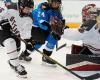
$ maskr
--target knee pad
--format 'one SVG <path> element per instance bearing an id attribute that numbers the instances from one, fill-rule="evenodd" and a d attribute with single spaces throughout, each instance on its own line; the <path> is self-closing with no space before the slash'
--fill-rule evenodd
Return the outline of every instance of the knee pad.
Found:
<path id="1" fill-rule="evenodd" d="M 7 53 L 11 52 L 15 50 L 17 50 L 16 43 L 14 39 L 13 38 L 9 38 L 7 39 L 6 39 L 3 43 L 6 49 Z"/>

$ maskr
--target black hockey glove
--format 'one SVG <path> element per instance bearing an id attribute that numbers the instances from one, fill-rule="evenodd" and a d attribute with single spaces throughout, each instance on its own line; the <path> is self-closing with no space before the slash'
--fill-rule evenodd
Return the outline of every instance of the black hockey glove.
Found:
<path id="1" fill-rule="evenodd" d="M 33 40 L 32 39 L 32 38 L 28 39 L 25 39 L 26 43 L 27 41 L 26 49 L 31 50 L 29 51 L 33 51 L 33 49 L 35 44 Z"/>
<path id="2" fill-rule="evenodd" d="M 31 52 L 33 49 L 33 45 L 30 43 L 32 42 L 28 42 L 27 46 L 26 44 L 26 49 L 30 50 Z"/>
<path id="3" fill-rule="evenodd" d="M 1 20 L 0 23 L 1 28 L 6 31 L 10 31 L 11 26 L 8 20 L 9 19 L 3 19 L 5 20 Z"/>
<path id="4" fill-rule="evenodd" d="M 60 40 L 61 37 L 53 32 L 51 33 L 55 40 Z"/>

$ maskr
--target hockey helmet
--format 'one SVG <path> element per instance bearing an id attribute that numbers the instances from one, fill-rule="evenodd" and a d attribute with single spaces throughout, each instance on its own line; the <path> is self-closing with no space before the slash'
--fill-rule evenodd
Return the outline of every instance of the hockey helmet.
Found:
<path id="1" fill-rule="evenodd" d="M 59 2 L 61 4 L 62 3 L 61 0 L 46 0 L 50 3 L 55 2 Z"/>
<path id="2" fill-rule="evenodd" d="M 32 12 L 34 5 L 34 1 L 32 0 L 19 0 L 18 3 L 19 8 L 19 12 L 21 17 L 26 16 L 30 16 L 31 11 Z"/>
<path id="3" fill-rule="evenodd" d="M 50 8 L 48 3 L 47 2 L 43 2 L 42 5 L 42 9 L 46 10 L 50 10 L 48 9 Z M 44 6 L 44 7 L 43 8 L 43 6 Z"/>
<path id="4" fill-rule="evenodd" d="M 95 4 L 87 4 L 89 5 L 85 5 L 82 9 L 82 18 L 83 22 L 89 20 L 95 20 L 98 14 L 98 10 Z"/>
<path id="5" fill-rule="evenodd" d="M 34 0 L 19 0 L 18 3 L 19 8 L 20 7 L 24 7 L 22 8 L 26 7 L 33 8 L 34 6 Z"/>
<path id="6" fill-rule="evenodd" d="M 61 0 L 48 0 L 48 2 L 50 5 L 52 9 L 60 10 L 61 8 Z"/>

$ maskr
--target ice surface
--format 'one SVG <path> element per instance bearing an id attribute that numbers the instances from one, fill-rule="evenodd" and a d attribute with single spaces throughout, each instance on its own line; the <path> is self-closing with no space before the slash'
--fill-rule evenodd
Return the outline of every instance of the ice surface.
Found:
<path id="1" fill-rule="evenodd" d="M 27 80 L 81 80 L 77 78 L 71 74 L 67 71 L 66 71 L 62 68 L 58 66 L 56 67 L 51 67 L 42 65 L 41 56 L 38 52 L 34 51 L 31 56 L 32 57 L 32 61 L 28 63 L 26 62 L 21 62 L 21 64 L 23 64 L 26 68 L 26 69 L 28 72 L 28 79 L 24 79 Z M 6 54 L 6 51 L 2 49 L 5 49 L 1 47 L 0 50 L 0 80 L 24 80 L 21 78 L 16 77 L 17 75 L 10 67 L 7 62 L 8 58 Z M 71 41 L 67 42 L 69 41 L 65 42 L 67 41 L 65 39 L 61 39 L 58 43 L 59 43 L 58 47 L 59 46 L 61 45 L 68 42 L 69 45 L 68 45 L 65 47 L 57 51 L 56 50 L 55 48 L 53 54 L 51 57 L 56 60 L 60 63 L 65 66 L 66 56 L 66 54 L 70 54 L 70 49 L 71 49 L 70 45 L 72 44 L 72 42 L 77 44 L 78 43 L 79 45 L 79 42 Z M 96 73 L 100 73 L 100 71 L 90 71 L 92 72 L 88 71 L 84 72 L 80 71 L 82 72 L 76 72 L 82 76 L 86 76 Z M 24 46 L 25 47 L 23 43 L 22 44 L 22 50 L 24 50 Z M 42 52 L 42 49 L 44 46 L 41 48 L 40 49 Z M 96 79 L 99 80 L 100 80 L 100 79 Z"/>

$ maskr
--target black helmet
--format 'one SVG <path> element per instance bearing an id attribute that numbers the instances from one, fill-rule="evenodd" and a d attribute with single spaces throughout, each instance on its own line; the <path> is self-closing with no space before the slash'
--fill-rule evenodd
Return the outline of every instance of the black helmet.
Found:
<path id="1" fill-rule="evenodd" d="M 21 17 L 26 16 L 30 16 L 31 12 L 32 8 L 33 10 L 34 5 L 34 1 L 32 0 L 18 0 L 18 2 L 19 12 Z M 31 8 L 29 10 L 28 8 L 29 12 L 27 13 L 23 12 L 23 11 L 25 7 Z"/>
<path id="2" fill-rule="evenodd" d="M 62 1 L 60 0 L 46 0 L 50 3 L 55 2 L 59 2 L 61 5 Z"/>
<path id="3" fill-rule="evenodd" d="M 20 7 L 24 7 L 22 8 L 26 7 L 33 8 L 34 6 L 34 0 L 18 0 L 18 6 Z"/>

